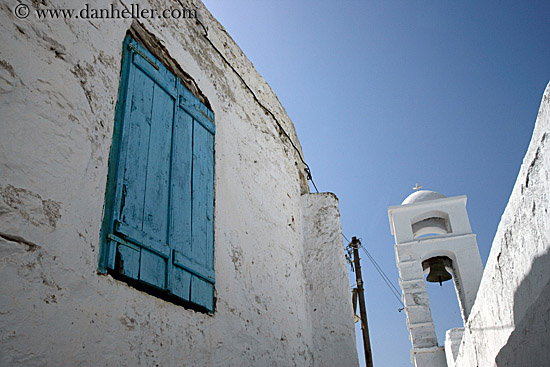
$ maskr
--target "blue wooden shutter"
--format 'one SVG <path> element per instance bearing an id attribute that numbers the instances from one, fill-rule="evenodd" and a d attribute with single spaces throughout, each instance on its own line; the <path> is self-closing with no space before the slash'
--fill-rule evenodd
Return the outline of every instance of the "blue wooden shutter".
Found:
<path id="1" fill-rule="evenodd" d="M 213 121 L 213 113 L 209 110 L 180 83 L 178 87 L 180 92 L 178 109 L 174 127 L 174 147 L 173 176 L 179 179 L 172 182 L 172 194 L 171 219 L 171 240 L 173 251 L 173 294 L 213 311 L 213 287 L 215 278 L 213 268 L 213 197 L 214 139 L 215 127 Z"/>
<path id="2" fill-rule="evenodd" d="M 142 47 L 134 41 L 129 41 L 125 50 L 130 54 L 128 60 L 128 79 L 122 128 L 117 186 L 119 199 L 116 203 L 114 216 L 113 235 L 124 240 L 118 243 L 114 270 L 126 276 L 163 290 L 167 288 L 167 275 L 171 251 L 168 242 L 168 221 L 169 187 L 171 164 L 171 144 L 175 102 L 177 98 L 176 78 Z"/>
<path id="3" fill-rule="evenodd" d="M 124 276 L 166 291 L 182 299 L 213 310 L 213 286 L 214 282 L 213 263 L 213 142 L 214 129 L 213 113 L 186 89 L 177 78 L 152 55 L 129 36 L 125 42 L 125 54 L 121 87 L 120 133 L 115 133 L 115 137 L 120 136 L 120 143 L 113 148 L 116 154 L 109 164 L 116 164 L 116 186 L 111 211 L 106 213 L 108 234 L 105 242 L 104 267 Z"/>

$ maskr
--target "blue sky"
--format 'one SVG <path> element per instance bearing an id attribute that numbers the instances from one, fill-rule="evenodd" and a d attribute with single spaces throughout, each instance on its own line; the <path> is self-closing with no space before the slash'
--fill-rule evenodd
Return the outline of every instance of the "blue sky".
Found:
<path id="1" fill-rule="evenodd" d="M 543 92 L 550 76 L 550 1 L 377 1 L 355 0 L 328 1 L 316 0 L 205 0 L 206 6 L 224 26 L 274 90 L 294 123 L 307 161 L 319 190 L 333 192 L 339 197 L 343 231 L 347 237 L 357 236 L 396 285 L 398 277 L 387 213 L 387 206 L 397 205 L 410 194 L 415 183 L 450 196 L 467 194 L 469 216 L 485 264 L 497 226 L 513 186 L 529 142 Z M 410 345 L 403 312 L 397 312 L 399 305 L 366 257 L 362 261 L 374 364 L 379 367 L 410 366 Z M 440 344 L 446 329 L 462 325 L 452 281 L 429 289 L 431 306 Z"/>

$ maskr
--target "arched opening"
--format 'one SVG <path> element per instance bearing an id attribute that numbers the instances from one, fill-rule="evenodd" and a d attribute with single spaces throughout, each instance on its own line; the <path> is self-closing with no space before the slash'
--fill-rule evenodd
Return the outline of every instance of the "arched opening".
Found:
<path id="1" fill-rule="evenodd" d="M 463 326 L 463 322 L 454 282 L 451 278 L 444 280 L 446 271 L 455 279 L 456 273 L 454 270 L 452 260 L 446 256 L 436 256 L 423 261 L 422 264 L 424 271 L 426 283 L 426 289 L 428 294 L 431 314 L 439 346 L 444 345 L 446 331 L 450 329 Z M 439 282 L 441 276 L 441 285 Z"/>
<path id="2" fill-rule="evenodd" d="M 438 211 L 430 211 L 421 214 L 411 219 L 412 231 L 415 239 L 429 236 L 440 235 L 448 234 L 452 232 L 451 228 L 448 214 L 444 212 Z"/>

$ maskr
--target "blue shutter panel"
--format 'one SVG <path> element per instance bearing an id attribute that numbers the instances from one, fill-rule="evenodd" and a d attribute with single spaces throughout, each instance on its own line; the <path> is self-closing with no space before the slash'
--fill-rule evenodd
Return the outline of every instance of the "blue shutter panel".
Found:
<path id="1" fill-rule="evenodd" d="M 171 239 L 174 252 L 173 261 L 173 277 L 179 280 L 174 282 L 173 291 L 176 295 L 213 311 L 213 288 L 214 284 L 213 253 L 213 214 L 214 134 L 213 113 L 209 110 L 180 83 L 179 88 L 181 93 L 178 114 L 174 127 L 174 147 L 173 174 L 172 190 L 173 190 Z"/>
<path id="2" fill-rule="evenodd" d="M 173 152 L 174 154 L 172 164 L 172 180 L 171 187 L 172 191 L 171 212 L 171 243 L 173 251 L 172 286 L 172 293 L 188 302 L 190 299 L 191 275 L 188 267 L 185 267 L 183 263 L 179 261 L 181 257 L 186 256 L 191 248 L 191 225 L 192 221 L 191 204 L 192 151 L 192 134 L 193 118 L 178 105 L 177 115 L 174 126 L 174 134 L 173 139 L 174 143 Z"/>
<path id="3" fill-rule="evenodd" d="M 150 128 L 150 138 L 144 201 L 143 202 L 143 231 L 156 239 L 155 244 L 159 244 L 159 250 L 169 256 L 170 251 L 167 239 L 168 225 L 169 186 L 170 174 L 171 147 L 174 99 L 155 84 L 154 93 L 153 116 Z M 140 274 L 140 280 L 162 289 L 166 288 L 167 259 L 154 252 L 142 250 L 142 256 Z"/>
<path id="4" fill-rule="evenodd" d="M 139 245 L 146 242 L 142 231 L 143 215 L 143 202 L 147 173 L 147 159 L 149 148 L 149 137 L 152 114 L 154 82 L 144 73 L 135 67 L 131 53 L 127 63 L 129 81 L 125 100 L 126 106 L 122 126 L 122 140 L 120 146 L 120 160 L 118 170 L 118 200 L 115 210 L 113 231 L 116 236 L 116 259 L 113 265 L 116 273 L 138 280 L 140 275 L 141 249 Z"/>
<path id="5" fill-rule="evenodd" d="M 194 125 L 193 158 L 192 201 L 192 258 L 206 269 L 213 269 L 213 175 L 214 159 L 213 143 L 214 139 L 213 134 L 196 120 Z M 202 277 L 195 276 L 192 280 L 191 289 L 191 301 L 195 303 L 203 305 L 209 309 L 213 307 L 211 303 L 213 298 L 213 284 Z"/>
<path id="6" fill-rule="evenodd" d="M 140 257 L 141 253 L 140 249 L 129 245 L 128 243 L 123 244 L 118 244 L 115 263 L 119 269 L 116 269 L 120 274 L 130 278 L 137 279 L 139 278 L 139 271 Z"/>
<path id="7" fill-rule="evenodd" d="M 121 149 L 124 160 L 123 171 L 118 173 L 123 177 L 119 220 L 132 227 L 141 230 L 143 219 L 143 195 L 145 191 L 145 180 L 147 168 L 147 158 L 149 147 L 149 141 L 151 114 L 153 99 L 152 91 L 155 83 L 142 72 L 134 67 L 130 67 L 130 78 L 129 89 L 126 103 L 130 102 L 130 107 L 126 114 L 123 123 L 123 137 Z"/>
<path id="8" fill-rule="evenodd" d="M 113 266 L 118 273 L 161 289 L 166 289 L 168 261 L 171 253 L 167 239 L 172 127 L 176 94 L 175 85 L 176 79 L 163 67 L 155 68 L 144 56 L 151 60 L 155 59 L 133 40 L 129 59 L 129 80 L 126 95 L 126 109 L 122 123 L 123 127 L 119 168 L 119 200 L 114 218 L 114 235 L 123 240 L 117 246 L 117 260 Z M 136 246 L 130 252 L 128 244 Z M 130 258 L 131 262 L 125 261 L 123 257 Z"/>

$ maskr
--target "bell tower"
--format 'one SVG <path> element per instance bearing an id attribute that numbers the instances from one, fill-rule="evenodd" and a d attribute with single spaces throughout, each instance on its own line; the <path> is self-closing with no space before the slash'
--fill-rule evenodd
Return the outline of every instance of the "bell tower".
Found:
<path id="1" fill-rule="evenodd" d="M 431 313 L 425 281 L 440 283 L 452 279 L 454 282 L 463 320 L 467 320 L 475 299 L 483 271 L 475 234 L 472 233 L 466 207 L 467 196 L 448 197 L 433 191 L 421 190 L 416 186 L 417 191 L 408 196 L 401 205 L 388 207 L 388 212 L 392 235 L 395 237 L 396 260 L 400 278 L 399 283 L 401 288 L 412 346 L 411 357 L 415 367 L 447 367 L 444 348 L 438 344 Z"/>

